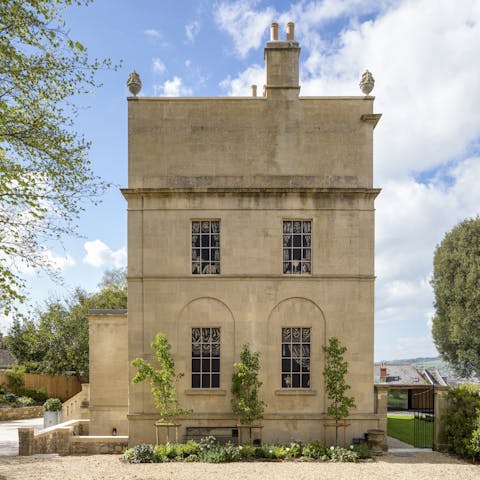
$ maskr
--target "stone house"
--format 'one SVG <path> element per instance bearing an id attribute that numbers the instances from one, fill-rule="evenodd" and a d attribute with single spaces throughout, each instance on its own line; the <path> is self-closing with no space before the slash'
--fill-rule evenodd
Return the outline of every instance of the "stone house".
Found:
<path id="1" fill-rule="evenodd" d="M 373 367 L 374 302 L 374 201 L 380 190 L 373 187 L 373 130 L 381 115 L 373 113 L 374 98 L 368 95 L 348 97 L 301 97 L 299 81 L 299 46 L 290 23 L 286 40 L 278 40 L 277 25 L 272 25 L 272 38 L 265 45 L 266 83 L 263 96 L 210 98 L 128 98 L 128 120 L 129 160 L 128 187 L 121 190 L 128 203 L 128 312 L 92 312 L 90 319 L 91 337 L 90 435 L 129 434 L 130 444 L 155 441 L 154 423 L 158 418 L 148 384 L 130 384 L 135 371 L 128 363 L 137 356 L 154 361 L 150 344 L 158 331 L 168 335 L 178 371 L 186 373 L 177 387 L 180 404 L 195 413 L 180 419 L 182 436 L 192 427 L 233 429 L 237 422 L 230 409 L 232 367 L 245 343 L 261 354 L 261 397 L 267 403 L 263 423 L 263 441 L 328 440 L 334 433 L 325 414 L 327 403 L 323 380 L 324 354 L 321 348 L 335 335 L 348 348 L 349 384 L 357 405 L 349 419 L 348 438 L 361 437 L 369 429 L 383 426 L 375 411 Z"/>

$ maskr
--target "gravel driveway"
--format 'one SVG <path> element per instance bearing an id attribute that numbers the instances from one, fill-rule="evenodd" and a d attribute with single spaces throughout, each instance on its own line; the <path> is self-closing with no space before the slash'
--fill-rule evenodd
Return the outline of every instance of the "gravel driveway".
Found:
<path id="1" fill-rule="evenodd" d="M 109 455 L 57 457 L 59 456 L 37 457 L 0 457 L 0 480 L 37 480 L 41 479 L 56 480 L 162 480 L 166 479 L 185 480 L 233 480 L 237 479 L 248 480 L 270 479 L 281 480 L 327 480 L 331 479 L 366 480 L 378 479 L 387 480 L 401 479 L 430 480 L 438 479 L 473 480 L 480 480 L 480 466 L 466 463 L 447 455 L 430 451 L 425 452 L 404 452 L 390 453 L 373 462 L 353 464 L 341 463 L 260 462 L 221 464 L 187 463 L 147 464 L 136 465 L 121 463 L 119 456 Z"/>

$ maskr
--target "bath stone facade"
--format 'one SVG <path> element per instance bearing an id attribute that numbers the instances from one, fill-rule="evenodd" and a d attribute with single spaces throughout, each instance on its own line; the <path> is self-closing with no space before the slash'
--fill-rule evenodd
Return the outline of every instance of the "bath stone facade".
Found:
<path id="1" fill-rule="evenodd" d="M 284 442 L 294 439 L 331 441 L 334 433 L 325 414 L 327 403 L 323 379 L 324 355 L 322 348 L 333 335 L 347 346 L 348 380 L 357 405 L 348 421 L 347 438 L 362 437 L 366 430 L 379 427 L 379 416 L 375 414 L 373 376 L 374 291 L 374 201 L 380 190 L 373 188 L 373 129 L 380 116 L 373 113 L 374 97 L 299 97 L 299 49 L 290 23 L 287 40 L 279 40 L 275 28 L 265 48 L 266 82 L 263 96 L 215 98 L 128 98 L 129 185 L 122 191 L 128 203 L 128 358 L 123 359 L 125 368 L 136 357 L 155 360 L 150 345 L 158 331 L 168 335 L 178 372 L 185 372 L 177 391 L 181 405 L 195 413 L 180 419 L 182 436 L 190 426 L 232 427 L 238 422 L 230 410 L 232 365 L 246 342 L 261 355 L 261 397 L 267 404 L 263 421 L 263 441 Z M 158 418 L 148 384 L 128 384 L 128 431 L 130 445 L 155 441 L 154 421 Z M 111 372 L 112 378 L 123 373 L 117 362 Z M 129 381 L 136 370 L 129 366 Z"/>

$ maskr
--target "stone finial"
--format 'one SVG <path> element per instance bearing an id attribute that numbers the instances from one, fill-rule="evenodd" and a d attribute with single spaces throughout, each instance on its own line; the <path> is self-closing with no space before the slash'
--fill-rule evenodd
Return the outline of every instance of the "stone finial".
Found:
<path id="1" fill-rule="evenodd" d="M 362 74 L 362 76 L 359 85 L 361 90 L 365 95 L 369 95 L 373 89 L 374 87 L 375 81 L 373 77 L 372 73 L 367 70 Z"/>
<path id="2" fill-rule="evenodd" d="M 251 85 L 252 96 L 255 97 L 257 97 L 257 85 L 253 84 L 254 85 Z"/>
<path id="3" fill-rule="evenodd" d="M 142 84 L 139 74 L 134 70 L 130 74 L 126 83 L 129 90 L 133 95 L 133 96 L 137 96 L 137 95 L 140 91 L 141 90 Z"/>

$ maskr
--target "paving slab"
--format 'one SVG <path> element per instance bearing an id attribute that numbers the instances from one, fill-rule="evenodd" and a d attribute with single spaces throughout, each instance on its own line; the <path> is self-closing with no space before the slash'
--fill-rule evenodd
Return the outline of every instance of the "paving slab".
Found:
<path id="1" fill-rule="evenodd" d="M 43 417 L 40 418 L 17 420 L 4 421 L 0 422 L 0 456 L 18 456 L 18 428 L 30 427 L 34 427 L 35 431 L 43 429 Z"/>

